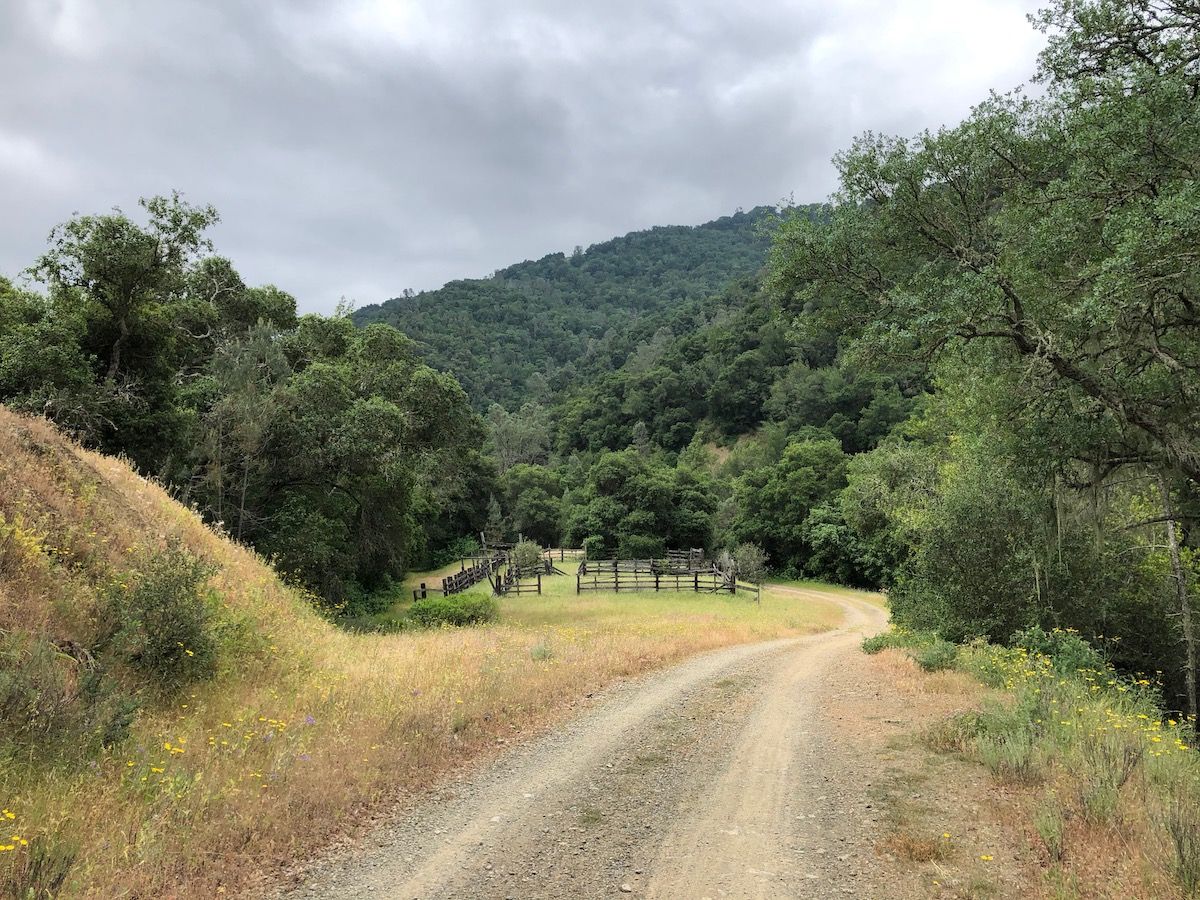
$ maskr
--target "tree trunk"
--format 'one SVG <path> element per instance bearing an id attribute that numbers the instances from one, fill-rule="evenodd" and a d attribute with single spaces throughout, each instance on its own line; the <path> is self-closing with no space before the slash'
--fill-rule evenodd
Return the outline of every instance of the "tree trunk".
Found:
<path id="1" fill-rule="evenodd" d="M 115 381 L 119 371 L 123 347 L 130 334 L 126 321 L 123 317 L 118 319 L 119 335 L 113 344 L 110 353 L 110 362 L 106 378 L 110 382 Z"/>
<path id="2" fill-rule="evenodd" d="M 1166 524 L 1169 551 L 1173 577 L 1176 587 L 1176 595 L 1185 645 L 1185 675 L 1189 715 L 1195 717 L 1197 713 L 1197 689 L 1196 682 L 1197 654 L 1193 620 L 1187 582 L 1181 559 L 1177 530 L 1169 488 L 1163 475 L 1159 472 L 1158 481 Z"/>

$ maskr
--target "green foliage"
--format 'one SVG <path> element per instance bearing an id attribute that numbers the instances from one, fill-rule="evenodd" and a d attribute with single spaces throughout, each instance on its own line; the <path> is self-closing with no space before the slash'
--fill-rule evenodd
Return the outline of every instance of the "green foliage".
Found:
<path id="1" fill-rule="evenodd" d="M 732 553 L 732 558 L 736 566 L 738 577 L 747 581 L 754 583 L 762 582 L 767 577 L 769 556 L 759 545 L 749 542 L 744 542 L 736 547 Z"/>
<path id="2" fill-rule="evenodd" d="M 891 448 L 880 463 L 852 471 L 842 507 L 848 525 L 868 535 L 866 553 L 895 559 L 892 606 L 900 621 L 957 639 L 983 634 L 999 640 L 1026 626 L 1072 626 L 1092 636 L 1117 636 L 1114 658 L 1126 669 L 1162 670 L 1176 703 L 1196 709 L 1195 664 L 1200 642 L 1193 629 L 1200 472 L 1200 435 L 1193 412 L 1200 403 L 1200 288 L 1195 265 L 1200 127 L 1195 116 L 1200 38 L 1195 11 L 1185 5 L 1059 0 L 1037 19 L 1049 36 L 1038 74 L 1046 89 L 1036 100 L 1017 93 L 987 98 L 959 125 L 910 138 L 865 134 L 837 158 L 842 183 L 827 223 L 796 214 L 782 225 L 774 246 L 770 283 L 808 328 L 844 335 L 844 359 L 881 371 L 927 361 L 939 395 L 908 434 L 923 445 L 924 464 L 909 476 L 887 469 L 904 454 Z M 802 405 L 810 376 L 798 369 L 799 392 L 780 389 L 793 405 Z"/>
<path id="3" fill-rule="evenodd" d="M 797 441 L 789 444 L 775 464 L 750 470 L 735 483 L 736 516 L 731 527 L 732 536 L 739 542 L 753 542 L 762 547 L 778 567 L 803 571 L 811 548 L 804 527 L 810 513 L 820 502 L 836 493 L 845 483 L 845 455 L 839 443 L 832 439 Z"/>
<path id="4" fill-rule="evenodd" d="M 525 464 L 516 464 L 507 470 L 499 480 L 503 507 L 511 524 L 511 530 L 545 546 L 556 546 L 560 543 L 563 517 L 562 500 L 564 489 L 560 475 L 549 467 Z"/>
<path id="5" fill-rule="evenodd" d="M 1104 671 L 1110 665 L 1102 653 L 1072 630 L 1054 629 L 1046 631 L 1036 625 L 1013 634 L 1010 640 L 1012 645 L 1046 657 L 1053 661 L 1055 669 L 1064 675 L 1073 676 L 1083 671 Z"/>
<path id="6" fill-rule="evenodd" d="M 112 589 L 109 615 L 118 628 L 113 642 L 123 657 L 146 676 L 153 688 L 169 695 L 196 681 L 211 677 L 216 670 L 219 645 L 215 617 L 216 599 L 207 583 L 215 568 L 173 542 L 161 551 L 145 556 L 130 583 L 117 584 Z"/>
<path id="7" fill-rule="evenodd" d="M 465 536 L 456 539 L 439 552 L 434 558 L 432 568 L 439 568 L 461 559 L 480 555 L 481 549 L 478 539 L 472 536 Z"/>
<path id="8" fill-rule="evenodd" d="M 900 626 L 894 625 L 886 630 L 862 640 L 861 649 L 866 653 L 872 655 L 886 649 L 912 649 L 926 646 L 935 640 L 935 636 L 925 632 L 915 632 Z"/>
<path id="9" fill-rule="evenodd" d="M 75 217 L 53 230 L 49 248 L 31 270 L 48 291 L 44 297 L 0 280 L 0 402 L 52 418 L 90 446 L 127 456 L 145 470 L 159 475 L 229 533 L 275 559 L 282 571 L 317 592 L 330 610 L 353 605 L 363 609 L 413 564 L 427 564 L 458 536 L 482 529 L 495 471 L 481 455 L 484 431 L 457 382 L 421 363 L 414 342 L 383 324 L 358 329 L 345 317 L 296 316 L 296 300 L 273 286 L 247 287 L 229 261 L 213 254 L 205 231 L 217 221 L 214 209 L 192 206 L 176 196 L 144 200 L 142 222 L 122 213 Z"/>
<path id="10" fill-rule="evenodd" d="M 593 373 L 618 366 L 635 348 L 629 343 L 641 334 L 648 338 L 658 328 L 663 314 L 716 293 L 732 279 L 754 274 L 766 260 L 769 241 L 758 229 L 775 211 L 760 207 L 696 227 L 660 227 L 604 242 L 571 257 L 558 253 L 503 269 L 486 279 L 454 281 L 437 290 L 399 296 L 379 306 L 365 306 L 353 315 L 359 325 L 382 321 L 400 328 L 422 345 L 429 363 L 457 376 L 480 411 L 496 402 L 511 410 L 534 398 L 531 383 L 561 388 L 578 368 Z M 630 314 L 638 318 L 630 336 Z"/>
<path id="11" fill-rule="evenodd" d="M 134 698 L 121 690 L 87 649 L 72 644 L 54 645 L 43 635 L 10 634 L 0 637 L 0 718 L 8 751 L 24 757 L 34 753 L 42 759 L 78 765 L 94 757 L 102 749 L 119 743 L 125 738 L 139 705 Z"/>
<path id="12" fill-rule="evenodd" d="M 912 365 L 889 375 L 859 375 L 841 365 L 835 333 L 796 329 L 770 292 L 754 280 L 742 280 L 708 301 L 700 314 L 677 313 L 647 338 L 622 362 L 594 372 L 578 371 L 556 406 L 557 446 L 560 451 L 622 449 L 632 445 L 679 451 L 702 432 L 731 438 L 752 432 L 765 424 L 776 424 L 788 433 L 812 426 L 842 441 L 845 449 L 853 451 L 871 447 L 913 408 L 924 383 Z"/>
<path id="13" fill-rule="evenodd" d="M 428 627 L 445 626 L 463 626 L 489 623 L 497 620 L 499 616 L 499 607 L 494 599 L 486 595 L 474 593 L 463 593 L 441 598 L 432 597 L 416 601 L 411 608 L 409 614 L 412 620 L 421 626 Z"/>
<path id="14" fill-rule="evenodd" d="M 539 566 L 542 561 L 543 548 L 536 542 L 527 540 L 519 543 L 514 546 L 511 553 L 512 562 L 522 570 L 531 570 Z"/>
<path id="15" fill-rule="evenodd" d="M 705 477 L 688 469 L 668 467 L 662 460 L 644 456 L 632 448 L 623 451 L 602 453 L 591 466 L 581 487 L 568 493 L 566 503 L 569 510 L 565 536 L 568 543 L 587 548 L 590 558 L 609 557 L 617 555 L 644 558 L 662 556 L 666 548 L 708 547 L 711 539 L 712 515 L 715 505 L 710 485 Z"/>
<path id="16" fill-rule="evenodd" d="M 928 672 L 940 671 L 954 667 L 957 655 L 957 645 L 939 638 L 937 638 L 916 650 L 912 655 L 915 662 L 924 670 Z"/>

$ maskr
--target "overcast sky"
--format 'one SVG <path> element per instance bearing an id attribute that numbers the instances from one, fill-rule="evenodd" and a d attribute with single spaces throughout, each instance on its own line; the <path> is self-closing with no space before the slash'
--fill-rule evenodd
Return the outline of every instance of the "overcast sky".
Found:
<path id="1" fill-rule="evenodd" d="M 792 196 L 798 202 L 821 201 L 835 185 L 830 156 L 863 129 L 907 133 L 956 122 L 992 88 L 1007 90 L 1029 79 L 1041 38 L 1024 20 L 1039 0 L 521 0 L 0 0 L 0 273 L 15 275 L 40 253 L 49 229 L 75 211 L 135 210 L 138 197 L 180 189 L 192 202 L 216 204 L 223 218 L 211 236 L 250 283 L 272 282 L 296 295 L 303 310 L 329 311 L 343 294 L 362 305 L 459 277 L 483 276 L 504 265 L 658 224 L 692 224 Z"/>

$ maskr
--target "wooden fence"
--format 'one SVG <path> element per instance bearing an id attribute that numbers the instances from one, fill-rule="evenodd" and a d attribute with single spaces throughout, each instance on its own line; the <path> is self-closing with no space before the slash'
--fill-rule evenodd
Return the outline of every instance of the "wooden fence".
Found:
<path id="1" fill-rule="evenodd" d="M 723 570 L 710 563 L 702 567 L 690 568 L 684 566 L 679 558 L 661 559 L 633 559 L 587 560 L 581 563 L 577 573 L 577 594 L 587 591 L 601 591 L 614 592 L 675 590 L 702 593 L 727 592 L 735 595 L 739 588 L 758 591 L 757 586 L 739 583 L 734 572 Z"/>
<path id="2" fill-rule="evenodd" d="M 444 597 L 459 593 L 491 576 L 495 572 L 506 562 L 506 556 L 499 554 L 490 556 L 478 557 L 468 557 L 461 560 L 461 570 L 446 576 L 442 579 L 440 591 Z M 423 582 L 418 589 L 414 589 L 414 600 L 427 597 L 427 587 Z"/>
<path id="3" fill-rule="evenodd" d="M 583 549 L 561 548 L 546 548 L 543 553 L 544 557 L 551 561 L 584 560 L 587 552 Z"/>
<path id="4" fill-rule="evenodd" d="M 525 570 L 515 566 L 511 565 L 502 573 L 497 570 L 492 581 L 494 593 L 498 595 L 513 593 L 517 594 L 530 593 L 541 594 L 543 569 L 541 565 L 531 570 Z"/>

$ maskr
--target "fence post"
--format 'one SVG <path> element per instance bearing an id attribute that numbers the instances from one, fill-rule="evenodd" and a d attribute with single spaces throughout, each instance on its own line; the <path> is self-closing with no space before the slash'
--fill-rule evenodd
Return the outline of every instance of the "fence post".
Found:
<path id="1" fill-rule="evenodd" d="M 694 586 L 693 588 L 694 592 L 699 592 L 699 574 L 698 572 L 694 574 Z"/>
<path id="2" fill-rule="evenodd" d="M 655 583 L 655 591 L 658 592 L 659 590 L 659 585 L 660 575 L 657 571 L 654 573 Z"/>
<path id="3" fill-rule="evenodd" d="M 540 596 L 542 592 L 542 576 L 540 571 L 537 576 L 537 592 Z"/>

